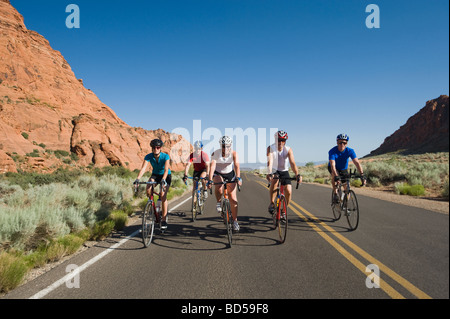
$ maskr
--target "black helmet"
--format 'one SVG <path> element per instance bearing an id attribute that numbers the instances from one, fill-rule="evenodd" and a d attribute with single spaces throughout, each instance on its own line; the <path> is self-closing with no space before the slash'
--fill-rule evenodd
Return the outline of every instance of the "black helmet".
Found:
<path id="1" fill-rule="evenodd" d="M 153 148 L 157 146 L 162 147 L 164 144 L 162 140 L 158 139 L 155 139 L 151 141 L 150 146 Z"/>

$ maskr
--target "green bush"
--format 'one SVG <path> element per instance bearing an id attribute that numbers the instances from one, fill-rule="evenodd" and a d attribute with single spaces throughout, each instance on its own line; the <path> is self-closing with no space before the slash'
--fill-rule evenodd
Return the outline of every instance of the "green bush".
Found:
<path id="1" fill-rule="evenodd" d="M 423 185 L 409 185 L 406 183 L 396 183 L 394 186 L 395 192 L 398 194 L 404 195 L 419 196 L 423 196 L 425 193 L 425 189 Z"/>
<path id="2" fill-rule="evenodd" d="M 97 241 L 104 240 L 113 230 L 115 225 L 113 220 L 104 220 L 100 222 L 95 224 L 92 230 L 92 232 L 91 239 Z"/>
<path id="3" fill-rule="evenodd" d="M 442 192 L 442 196 L 448 199 L 449 197 L 449 180 L 447 179 L 444 184 Z"/>
<path id="4" fill-rule="evenodd" d="M 6 252 L 0 252 L 0 292 L 7 292 L 13 289 L 19 285 L 22 281 L 29 269 L 24 259 L 13 255 Z"/>
<path id="5" fill-rule="evenodd" d="M 128 222 L 128 214 L 123 211 L 119 210 L 116 210 L 112 211 L 108 218 L 108 220 L 112 220 L 114 223 L 114 229 L 118 231 L 120 231 L 124 229 Z"/>

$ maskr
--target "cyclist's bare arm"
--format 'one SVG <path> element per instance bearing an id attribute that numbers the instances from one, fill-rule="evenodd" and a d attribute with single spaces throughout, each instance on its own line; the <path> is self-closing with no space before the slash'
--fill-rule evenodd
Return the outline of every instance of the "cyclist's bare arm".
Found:
<path id="1" fill-rule="evenodd" d="M 146 171 L 148 166 L 148 162 L 144 160 L 137 178 L 138 180 L 142 178 L 142 177 Z"/>
<path id="2" fill-rule="evenodd" d="M 267 162 L 268 174 L 271 174 L 272 172 L 273 162 L 273 158 L 272 154 L 270 150 L 270 146 L 268 147 L 267 148 Z M 268 175 L 267 179 L 270 183 L 271 181 L 270 176 Z"/>
<path id="3" fill-rule="evenodd" d="M 240 166 L 238 155 L 236 151 L 233 151 L 233 157 L 234 165 L 236 176 L 236 177 L 240 179 Z M 241 179 L 240 181 L 239 179 L 239 185 L 242 185 Z"/>
<path id="4" fill-rule="evenodd" d="M 337 169 L 336 171 L 335 161 L 333 160 L 329 160 L 330 165 L 333 178 L 334 176 L 338 176 Z"/>
<path id="5" fill-rule="evenodd" d="M 290 164 L 291 167 L 296 177 L 297 176 L 299 175 L 299 171 L 297 166 L 295 162 L 294 155 L 292 149 L 293 148 L 291 148 L 288 153 L 288 157 Z M 302 178 L 300 175 L 300 183 L 302 182 Z"/>
<path id="6" fill-rule="evenodd" d="M 361 164 L 358 159 L 359 158 L 356 158 L 352 160 L 353 162 L 357 168 L 361 176 L 362 175 L 364 174 L 363 171 Z M 366 181 L 364 178 L 362 181 L 363 185 L 367 184 L 366 183 Z"/>
<path id="7" fill-rule="evenodd" d="M 185 165 L 185 171 L 184 175 L 186 175 L 187 177 L 191 164 L 191 163 L 189 160 Z"/>

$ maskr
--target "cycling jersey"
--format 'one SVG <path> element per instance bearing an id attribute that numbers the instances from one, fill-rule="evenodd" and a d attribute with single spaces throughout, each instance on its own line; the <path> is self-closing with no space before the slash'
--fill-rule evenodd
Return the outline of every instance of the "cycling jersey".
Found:
<path id="1" fill-rule="evenodd" d="M 208 155 L 204 152 L 202 150 L 200 154 L 195 153 L 195 152 L 190 154 L 189 161 L 189 162 L 194 163 L 194 171 L 202 171 L 206 169 L 206 167 L 207 169 L 206 162 L 210 161 Z"/>
<path id="2" fill-rule="evenodd" d="M 336 169 L 340 171 L 342 170 L 346 170 L 348 167 L 348 159 L 351 158 L 352 160 L 356 158 L 357 157 L 355 152 L 352 148 L 346 147 L 344 151 L 340 152 L 338 149 L 338 146 L 334 146 L 329 152 L 329 160 L 334 160 L 335 162 Z"/>
<path id="3" fill-rule="evenodd" d="M 215 171 L 216 171 L 221 174 L 227 174 L 234 170 L 233 152 L 230 152 L 229 156 L 225 158 L 226 157 L 222 157 L 222 150 L 218 149 L 220 150 L 217 150 L 212 154 L 211 159 L 216 161 L 216 167 Z"/>
<path id="4" fill-rule="evenodd" d="M 152 175 L 163 175 L 165 170 L 165 162 L 169 160 L 170 160 L 170 158 L 168 154 L 164 153 L 161 152 L 158 161 L 155 157 L 153 153 L 147 154 L 144 159 L 145 161 L 150 162 L 153 168 Z M 171 170 L 169 168 L 168 174 L 171 174 Z"/>
<path id="5" fill-rule="evenodd" d="M 270 146 L 270 153 L 272 154 L 273 164 L 273 169 L 277 169 L 276 170 L 281 172 L 285 171 L 289 171 L 288 170 L 290 164 L 289 160 L 288 155 L 290 148 L 289 146 L 284 145 L 283 149 L 280 151 L 278 151 L 278 147 L 275 143 Z"/>

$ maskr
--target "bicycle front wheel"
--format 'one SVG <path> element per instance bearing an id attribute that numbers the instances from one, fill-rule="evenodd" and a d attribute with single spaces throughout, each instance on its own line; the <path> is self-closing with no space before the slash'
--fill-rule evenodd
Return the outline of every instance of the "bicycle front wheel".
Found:
<path id="1" fill-rule="evenodd" d="M 347 194 L 346 202 L 344 205 L 345 212 L 350 229 L 351 230 L 356 230 L 359 224 L 359 207 L 356 195 L 351 189 L 348 195 Z"/>
<path id="2" fill-rule="evenodd" d="M 339 220 L 341 216 L 341 214 L 340 203 L 336 202 L 338 203 L 335 202 L 334 197 L 335 195 L 333 191 L 332 192 L 331 201 L 331 205 L 333 214 L 335 221 Z"/>
<path id="3" fill-rule="evenodd" d="M 279 206 L 277 208 L 277 213 L 276 211 L 277 219 L 277 225 L 280 242 L 282 244 L 285 242 L 287 234 L 288 226 L 288 216 L 287 205 L 285 197 L 284 196 L 280 198 Z"/>
<path id="4" fill-rule="evenodd" d="M 198 200 L 197 191 L 192 197 L 192 222 L 195 222 L 197 215 L 197 211 L 199 202 Z"/>
<path id="5" fill-rule="evenodd" d="M 153 202 L 149 200 L 144 210 L 142 218 L 142 237 L 144 246 L 147 247 L 151 244 L 153 236 L 155 224 L 155 218 L 153 206 Z"/>
<path id="6" fill-rule="evenodd" d="M 222 210 L 225 221 L 226 230 L 227 232 L 227 236 L 230 249 L 232 246 L 232 238 L 233 228 L 232 230 L 233 224 L 233 220 L 229 202 L 226 200 L 223 205 Z"/>

